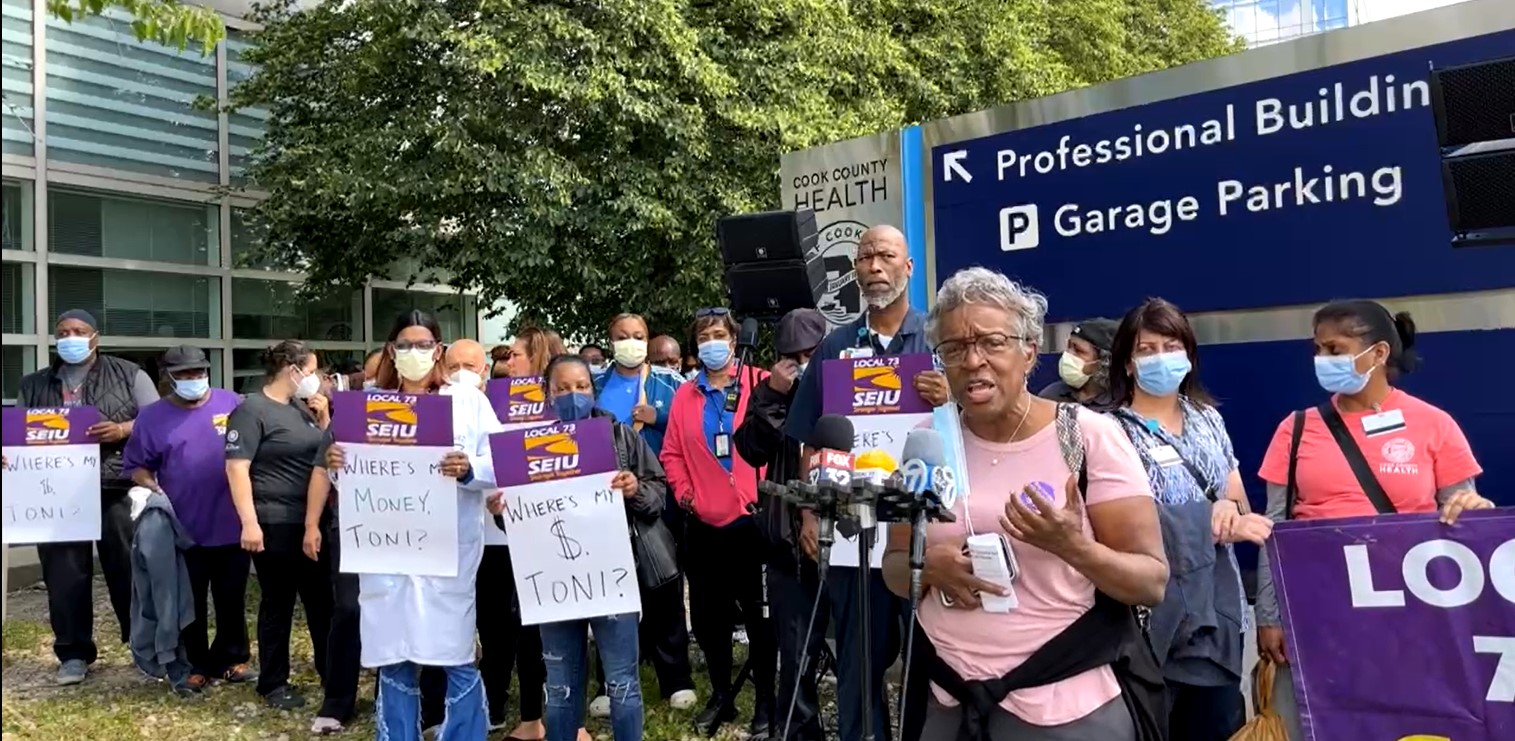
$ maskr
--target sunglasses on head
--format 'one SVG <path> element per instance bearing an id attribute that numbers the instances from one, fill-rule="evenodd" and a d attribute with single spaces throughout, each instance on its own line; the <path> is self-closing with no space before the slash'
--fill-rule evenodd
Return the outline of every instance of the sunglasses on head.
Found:
<path id="1" fill-rule="evenodd" d="M 699 318 L 729 316 L 731 311 L 723 306 L 698 309 L 694 317 Z"/>

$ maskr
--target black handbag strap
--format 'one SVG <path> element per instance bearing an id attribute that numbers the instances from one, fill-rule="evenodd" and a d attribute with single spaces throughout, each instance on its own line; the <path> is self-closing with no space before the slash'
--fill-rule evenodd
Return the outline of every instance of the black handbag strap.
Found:
<path id="1" fill-rule="evenodd" d="M 1292 519 L 1293 511 L 1297 496 L 1297 473 L 1298 455 L 1306 420 L 1306 413 L 1302 410 L 1294 412 L 1289 453 L 1286 495 L 1285 520 Z"/>
<path id="2" fill-rule="evenodd" d="M 1345 457 L 1364 493 L 1379 514 L 1393 514 L 1398 512 L 1373 472 L 1361 450 L 1351 435 L 1338 411 L 1329 401 L 1319 407 L 1319 411 L 1325 423 Z"/>

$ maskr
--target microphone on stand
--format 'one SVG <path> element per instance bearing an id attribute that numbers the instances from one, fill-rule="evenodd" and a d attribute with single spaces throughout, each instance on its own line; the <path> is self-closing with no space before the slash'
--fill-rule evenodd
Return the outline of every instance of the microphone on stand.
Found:
<path id="1" fill-rule="evenodd" d="M 915 499 L 933 495 L 939 500 L 950 500 L 956 486 L 953 471 L 946 466 L 945 443 L 941 435 L 932 428 L 911 430 L 907 435 L 902 456 L 905 460 L 900 470 L 902 483 L 906 491 Z M 911 572 L 911 606 L 918 606 L 921 596 L 921 575 L 924 567 L 925 529 L 928 511 L 925 507 L 913 505 L 911 515 L 911 543 L 909 561 Z"/>
<path id="2" fill-rule="evenodd" d="M 829 484 L 839 487 L 850 487 L 853 477 L 854 459 L 851 451 L 854 439 L 854 430 L 852 422 L 844 416 L 830 414 L 819 417 L 808 443 L 814 451 L 809 458 L 809 482 L 817 487 Z M 818 518 L 819 531 L 818 536 L 819 552 L 818 565 L 820 578 L 824 581 L 831 548 L 834 543 L 837 511 L 834 505 L 830 507 L 817 507 L 815 513 Z"/>

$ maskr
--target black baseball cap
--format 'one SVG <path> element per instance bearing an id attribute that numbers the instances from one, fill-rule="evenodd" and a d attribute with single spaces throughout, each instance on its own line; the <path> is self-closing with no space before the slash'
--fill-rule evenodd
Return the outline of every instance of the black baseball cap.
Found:
<path id="1" fill-rule="evenodd" d="M 1106 318 L 1092 318 L 1084 321 L 1075 326 L 1071 333 L 1071 337 L 1077 337 L 1089 342 L 1102 352 L 1107 353 L 1112 352 L 1114 337 L 1119 327 L 1119 323 L 1114 320 Z"/>
<path id="2" fill-rule="evenodd" d="M 189 370 L 207 370 L 211 367 L 205 352 L 196 346 L 181 345 L 167 350 L 162 357 L 161 362 L 164 372 L 173 373 Z"/>

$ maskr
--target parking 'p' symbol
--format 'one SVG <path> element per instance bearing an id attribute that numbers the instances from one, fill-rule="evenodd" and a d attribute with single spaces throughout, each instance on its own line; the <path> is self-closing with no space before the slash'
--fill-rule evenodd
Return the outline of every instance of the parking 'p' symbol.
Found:
<path id="1" fill-rule="evenodd" d="M 1038 208 L 1034 203 L 1001 209 L 999 213 L 1002 252 L 1034 248 L 1039 245 L 1039 221 Z"/>

